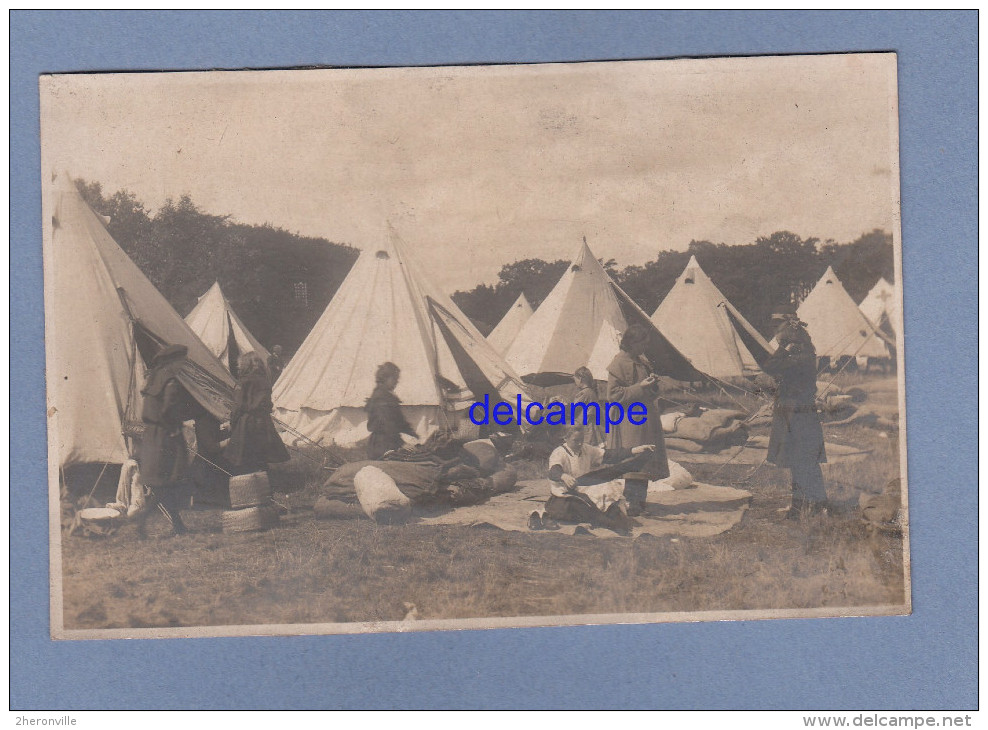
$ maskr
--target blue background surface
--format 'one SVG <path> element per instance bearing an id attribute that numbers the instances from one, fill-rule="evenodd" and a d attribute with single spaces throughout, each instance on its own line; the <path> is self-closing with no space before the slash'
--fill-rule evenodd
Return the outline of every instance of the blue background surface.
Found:
<path id="1" fill-rule="evenodd" d="M 200 708 L 605 708 L 970 709 L 977 706 L 977 12 L 825 12 L 406 12 L 262 13 L 178 12 L 31 12 L 11 13 L 11 490 L 11 709 Z M 910 617 L 792 620 L 310 637 L 52 642 L 48 637 L 48 570 L 39 142 L 37 76 L 41 72 L 283 67 L 313 65 L 403 65 L 560 61 L 877 50 L 897 51 L 899 72 L 909 471 L 914 613 Z"/>

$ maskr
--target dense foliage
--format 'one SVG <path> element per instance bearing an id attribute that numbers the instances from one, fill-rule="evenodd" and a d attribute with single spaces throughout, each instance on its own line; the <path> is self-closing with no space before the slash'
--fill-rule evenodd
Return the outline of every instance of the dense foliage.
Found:
<path id="1" fill-rule="evenodd" d="M 98 183 L 79 182 L 79 189 L 92 208 L 107 218 L 107 230 L 183 317 L 214 282 L 218 280 L 233 308 L 260 342 L 269 347 L 280 343 L 289 355 L 300 345 L 351 268 L 359 252 L 354 248 L 322 239 L 302 236 L 270 225 L 246 225 L 233 222 L 227 217 L 203 213 L 186 194 L 177 201 L 169 199 L 154 215 L 131 193 L 123 190 L 106 197 Z"/>

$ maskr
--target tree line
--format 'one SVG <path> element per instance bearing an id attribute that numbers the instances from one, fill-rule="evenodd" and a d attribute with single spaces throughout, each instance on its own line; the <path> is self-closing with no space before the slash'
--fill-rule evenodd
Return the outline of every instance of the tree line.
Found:
<path id="1" fill-rule="evenodd" d="M 301 344 L 349 272 L 360 251 L 354 247 L 322 238 L 303 236 L 269 224 L 249 225 L 201 210 L 188 195 L 168 200 L 154 213 L 126 189 L 107 196 L 98 182 L 76 181 L 87 204 L 108 219 L 107 230 L 182 316 L 186 315 L 216 280 L 245 325 L 267 348 L 280 343 L 289 357 Z M 847 244 L 802 237 L 784 230 L 743 245 L 714 244 L 708 241 L 691 241 L 686 251 L 659 251 L 652 262 L 620 268 L 613 259 L 601 262 L 610 275 L 649 314 L 655 311 L 693 254 L 721 292 L 759 329 L 768 334 L 772 308 L 784 301 L 800 302 L 831 264 L 854 301 L 860 302 L 881 275 L 892 282 L 894 273 L 892 236 L 878 228 Z M 468 291 L 457 291 L 451 297 L 485 335 L 490 332 L 521 292 L 535 308 L 543 301 L 565 271 L 569 261 L 530 258 L 503 265 L 495 284 L 481 284 Z"/>
<path id="2" fill-rule="evenodd" d="M 671 289 L 693 255 L 724 296 L 757 328 L 765 334 L 771 334 L 771 313 L 778 304 L 790 302 L 798 305 L 821 278 L 828 265 L 832 266 L 851 297 L 859 304 L 880 277 L 894 282 L 893 236 L 876 228 L 847 244 L 801 237 L 786 230 L 758 238 L 751 244 L 726 245 L 693 240 L 685 251 L 659 251 L 654 259 L 642 265 L 629 265 L 619 269 L 614 259 L 601 262 L 610 275 L 648 314 L 652 314 Z M 469 291 L 458 291 L 453 296 L 454 301 L 486 333 L 493 328 L 522 292 L 534 308 L 542 302 L 565 271 L 568 262 L 564 260 L 525 259 L 503 266 L 494 285 L 482 284 Z"/>
<path id="3" fill-rule="evenodd" d="M 153 214 L 130 192 L 124 190 L 105 196 L 99 183 L 76 182 L 84 199 L 96 212 L 109 219 L 106 225 L 109 233 L 182 316 L 186 316 L 215 281 L 219 281 L 222 290 L 248 329 L 268 348 L 279 343 L 289 355 L 299 347 L 359 256 L 358 249 L 321 238 L 303 236 L 272 225 L 249 225 L 233 222 L 229 217 L 205 213 L 186 195 L 168 200 Z"/>

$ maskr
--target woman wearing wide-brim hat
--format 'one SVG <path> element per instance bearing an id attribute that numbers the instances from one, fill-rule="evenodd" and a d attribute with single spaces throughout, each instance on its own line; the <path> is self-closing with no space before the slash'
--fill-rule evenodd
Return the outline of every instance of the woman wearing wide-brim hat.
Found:
<path id="1" fill-rule="evenodd" d="M 190 414 L 190 396 L 177 378 L 187 355 L 187 347 L 180 345 L 173 345 L 165 348 L 155 356 L 141 392 L 143 397 L 142 418 L 144 429 L 138 454 L 141 477 L 147 492 L 146 509 L 137 516 L 139 534 L 143 535 L 145 523 L 154 507 L 164 515 L 177 535 L 187 531 L 180 515 L 180 483 L 185 476 L 188 465 L 188 452 L 182 429 Z"/>
<path id="2" fill-rule="evenodd" d="M 764 371 L 775 378 L 777 387 L 767 458 L 767 462 L 791 470 L 792 501 L 788 517 L 796 519 L 805 511 L 821 511 L 826 507 L 827 499 L 820 463 L 826 462 L 824 438 L 816 403 L 816 375 L 817 359 L 814 346 L 804 323 L 800 321 L 793 305 L 778 306 L 772 316 L 779 326 L 776 334 L 777 350 L 761 365 Z"/>

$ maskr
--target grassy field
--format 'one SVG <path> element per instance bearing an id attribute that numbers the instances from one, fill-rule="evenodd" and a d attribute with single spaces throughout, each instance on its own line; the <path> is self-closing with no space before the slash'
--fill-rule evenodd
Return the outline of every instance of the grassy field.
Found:
<path id="1" fill-rule="evenodd" d="M 182 513 L 192 533 L 169 538 L 163 519 L 151 519 L 148 540 L 138 540 L 131 525 L 105 538 L 62 536 L 64 627 L 76 629 L 389 621 L 402 620 L 413 603 L 419 618 L 434 619 L 646 612 L 832 608 L 904 605 L 903 538 L 870 530 L 862 522 L 856 504 L 860 493 L 878 493 L 899 471 L 889 439 L 872 427 L 852 425 L 824 429 L 828 441 L 873 449 L 863 462 L 827 464 L 823 469 L 834 508 L 830 514 L 786 520 L 782 511 L 789 505 L 787 472 L 768 466 L 691 464 L 681 460 L 697 481 L 743 487 L 754 494 L 751 505 L 738 527 L 711 539 L 665 538 L 610 539 L 453 526 L 381 526 L 365 518 L 357 505 L 341 506 L 332 519 L 318 519 L 311 507 L 322 493 L 319 468 L 300 458 L 279 476 L 300 481 L 299 488 L 278 497 L 291 508 L 278 527 L 259 534 L 223 534 L 220 510 L 193 510 Z M 868 406 L 895 411 L 895 379 L 858 376 L 855 385 L 869 391 Z M 539 472 L 539 464 L 524 465 L 529 475 Z"/>

